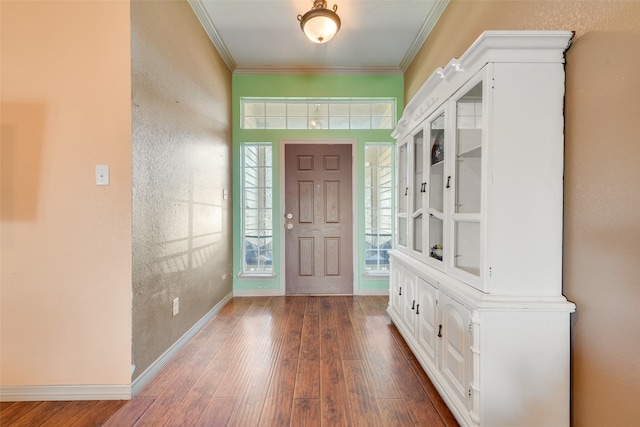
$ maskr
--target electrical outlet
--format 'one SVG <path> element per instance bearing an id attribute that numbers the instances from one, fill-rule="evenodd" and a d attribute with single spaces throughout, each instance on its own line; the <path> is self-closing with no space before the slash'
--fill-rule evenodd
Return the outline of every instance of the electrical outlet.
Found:
<path id="1" fill-rule="evenodd" d="M 172 309 L 173 315 L 174 316 L 176 316 L 179 312 L 179 299 L 177 296 L 173 301 Z"/>

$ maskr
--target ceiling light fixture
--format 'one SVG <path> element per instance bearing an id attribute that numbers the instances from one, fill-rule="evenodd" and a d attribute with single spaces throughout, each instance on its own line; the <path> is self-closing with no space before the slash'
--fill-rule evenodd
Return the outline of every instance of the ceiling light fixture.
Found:
<path id="1" fill-rule="evenodd" d="M 301 29 L 312 42 L 317 43 L 325 43 L 333 38 L 340 28 L 341 22 L 339 17 L 336 12 L 338 7 L 334 5 L 332 10 L 327 9 L 327 4 L 325 0 L 315 0 L 311 9 L 303 15 L 298 15 L 297 18 L 300 23 Z"/>

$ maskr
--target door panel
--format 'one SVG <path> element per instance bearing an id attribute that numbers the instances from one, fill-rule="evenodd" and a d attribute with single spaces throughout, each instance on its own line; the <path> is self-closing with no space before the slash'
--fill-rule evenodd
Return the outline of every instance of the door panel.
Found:
<path id="1" fill-rule="evenodd" d="M 290 294 L 349 294 L 353 293 L 352 236 L 352 171 L 351 144 L 286 144 L 285 149 L 285 212 L 286 292 Z"/>

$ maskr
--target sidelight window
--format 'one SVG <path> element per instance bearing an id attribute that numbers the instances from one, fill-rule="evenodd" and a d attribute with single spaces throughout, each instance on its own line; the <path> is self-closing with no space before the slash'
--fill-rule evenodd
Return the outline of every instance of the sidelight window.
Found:
<path id="1" fill-rule="evenodd" d="M 243 247 L 243 274 L 273 274 L 273 249 L 272 245 L 273 229 L 273 187 L 272 148 L 271 144 L 259 143 L 248 143 L 241 146 L 241 154 L 242 161 L 241 168 L 242 184 L 241 199 Z"/>
<path id="2" fill-rule="evenodd" d="M 394 157 L 395 145 L 391 143 L 366 143 L 365 148 L 365 195 L 364 199 L 365 221 L 365 270 L 369 273 L 388 273 L 389 267 L 389 257 L 388 252 L 391 248 L 393 240 L 393 218 L 395 194 L 394 190 L 395 162 Z"/>

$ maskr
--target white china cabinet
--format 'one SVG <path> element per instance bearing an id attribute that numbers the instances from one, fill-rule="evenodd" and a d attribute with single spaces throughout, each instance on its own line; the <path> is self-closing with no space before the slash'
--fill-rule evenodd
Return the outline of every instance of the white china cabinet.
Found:
<path id="1" fill-rule="evenodd" d="M 390 316 L 461 425 L 471 426 L 569 426 L 569 317 L 576 307 L 562 295 L 563 155 L 564 54 L 573 36 L 570 31 L 487 31 L 458 59 L 435 71 L 406 107 L 393 136 L 398 139 L 398 199 L 396 245 L 391 253 Z"/>

